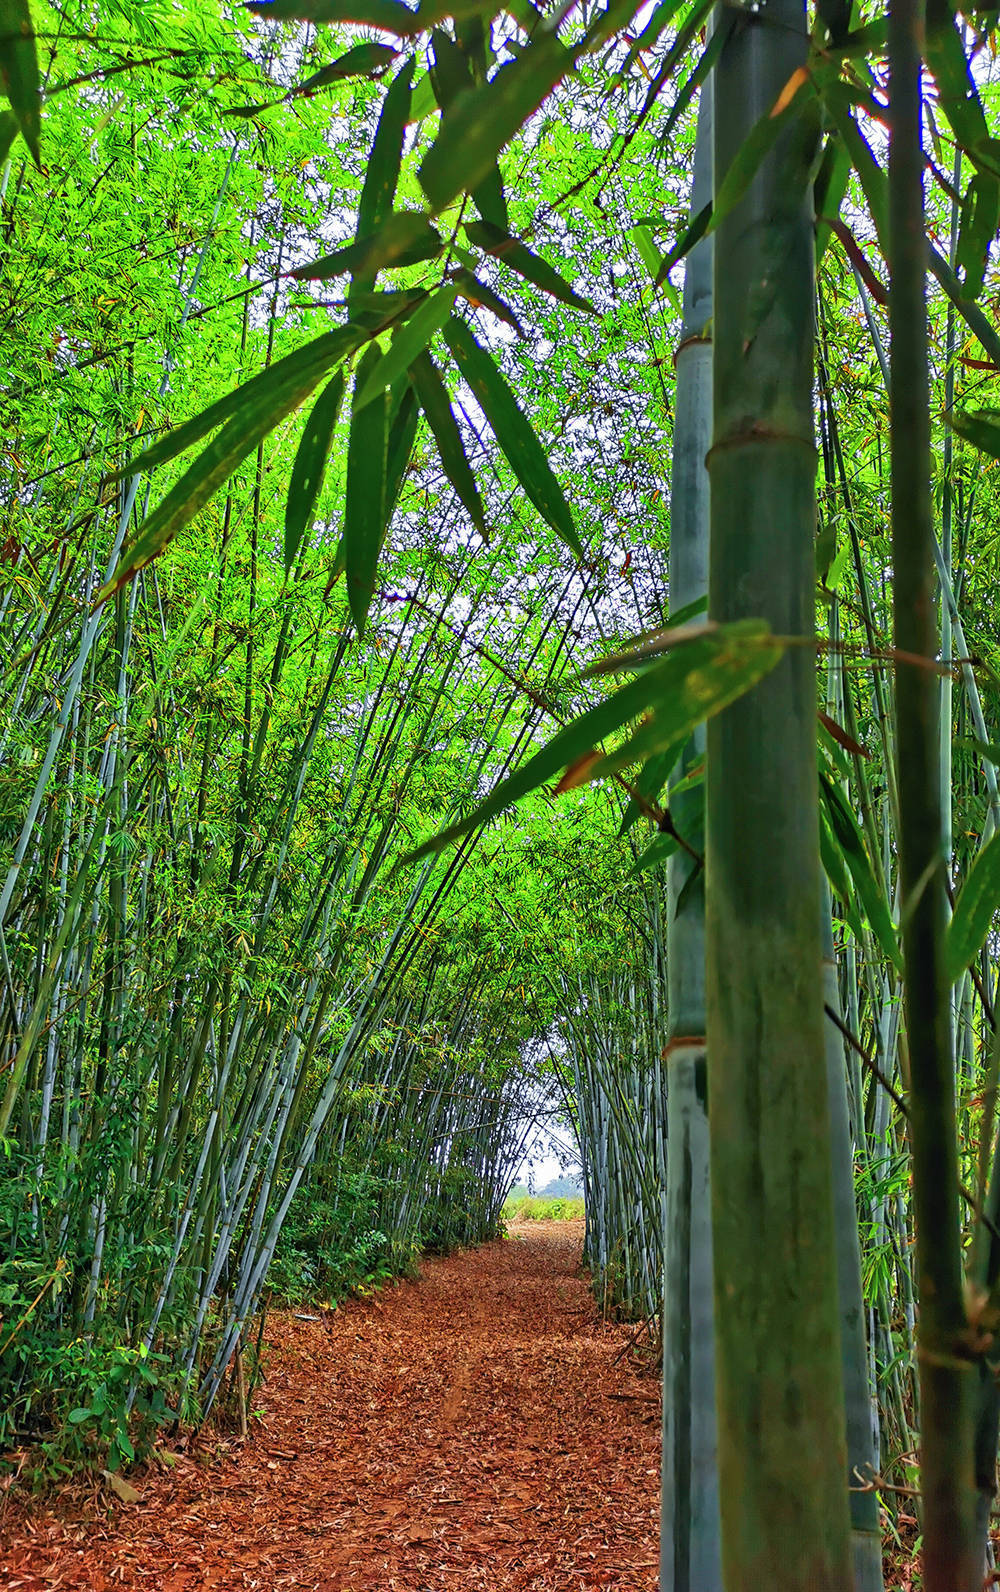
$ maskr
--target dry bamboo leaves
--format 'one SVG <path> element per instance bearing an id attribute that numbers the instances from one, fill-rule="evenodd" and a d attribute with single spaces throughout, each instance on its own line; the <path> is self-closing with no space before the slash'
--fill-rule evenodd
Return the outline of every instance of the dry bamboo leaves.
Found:
<path id="1" fill-rule="evenodd" d="M 189 1451 L 167 1468 L 149 1467 L 138 1481 L 143 1500 L 108 1512 L 105 1498 L 76 1489 L 45 1508 L 14 1501 L 0 1553 L 0 1583 L 29 1592 L 51 1587 L 189 1592 L 205 1587 L 419 1592 L 458 1587 L 494 1592 L 651 1592 L 656 1584 L 659 1436 L 655 1419 L 656 1382 L 616 1363 L 628 1329 L 601 1323 L 577 1267 L 582 1223 L 532 1223 L 521 1237 L 425 1264 L 422 1279 L 310 1322 L 289 1313 L 270 1319 L 267 1380 L 255 1403 L 262 1412 L 246 1447 L 205 1438 L 199 1455 Z"/>

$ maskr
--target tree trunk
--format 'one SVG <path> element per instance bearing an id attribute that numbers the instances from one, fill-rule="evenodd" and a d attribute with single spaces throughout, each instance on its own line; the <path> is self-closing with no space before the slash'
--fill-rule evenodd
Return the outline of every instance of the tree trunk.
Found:
<path id="1" fill-rule="evenodd" d="M 686 853 L 678 852 L 669 861 L 667 1102 L 668 1106 L 666 1227 L 664 1249 L 662 1502 L 660 1592 L 722 1592 L 717 1463 L 705 1035 L 704 876 Z M 676 611 L 705 596 L 708 587 L 709 483 L 705 461 L 711 438 L 711 388 L 712 238 L 706 238 L 693 249 L 686 264 L 682 334 L 677 356 L 672 469 L 670 565 L 670 607 Z M 693 216 L 711 199 L 712 78 L 701 89 L 691 206 Z M 674 821 L 698 851 L 703 847 L 702 791 L 696 787 L 670 801 Z M 704 755 L 704 729 L 697 731 L 676 770 L 679 779 Z"/>
<path id="2" fill-rule="evenodd" d="M 982 1555 L 975 1524 L 974 1426 L 978 1376 L 965 1312 L 960 1234 L 959 1185 L 949 987 L 945 973 L 946 875 L 940 800 L 939 685 L 932 665 L 937 653 L 934 538 L 930 485 L 930 436 L 925 288 L 926 258 L 919 42 L 923 35 L 923 8 L 918 0 L 893 0 L 889 25 L 891 83 L 889 171 L 893 585 L 895 641 L 900 653 L 927 659 L 925 668 L 899 656 L 896 667 L 899 840 L 905 1007 L 910 1063 L 909 1128 L 912 1151 L 919 1301 L 918 1358 L 921 1414 L 921 1474 L 925 1592 L 980 1592 Z"/>
<path id="3" fill-rule="evenodd" d="M 809 644 L 792 647 L 772 675 L 709 724 L 707 807 L 707 1000 L 719 1458 L 724 1578 L 727 1592 L 843 1592 L 851 1573 L 822 999 L 817 798 L 815 653 Z M 811 639 L 814 624 L 813 247 L 809 181 L 814 135 L 801 119 L 784 131 L 744 197 L 716 229 L 710 612 L 719 622 L 760 615 L 781 635 Z M 753 125 L 768 113 L 806 57 L 805 8 L 794 0 L 738 14 L 716 68 L 715 193 Z"/>

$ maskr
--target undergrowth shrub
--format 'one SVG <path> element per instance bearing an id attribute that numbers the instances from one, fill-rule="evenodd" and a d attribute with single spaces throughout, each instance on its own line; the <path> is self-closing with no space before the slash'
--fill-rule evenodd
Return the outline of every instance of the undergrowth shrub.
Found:
<path id="1" fill-rule="evenodd" d="M 191 1309 L 192 1288 L 183 1269 L 175 1273 L 173 1294 L 148 1348 L 141 1330 L 144 1303 L 169 1247 L 160 1233 L 150 1232 L 144 1192 L 134 1188 L 120 1207 L 134 1226 L 131 1234 L 123 1226 L 101 1236 L 97 1221 L 70 1221 L 66 1199 L 67 1179 L 75 1182 L 74 1210 L 89 1209 L 78 1195 L 96 1173 L 107 1179 L 108 1166 L 93 1167 L 87 1156 L 60 1155 L 43 1168 L 8 1145 L 0 1186 L 0 1455 L 17 1448 L 32 1450 L 31 1477 L 38 1484 L 93 1465 L 116 1470 L 148 1452 L 161 1425 L 191 1416 L 194 1408 L 175 1357 L 163 1348 L 181 1337 Z M 101 1243 L 100 1282 L 93 1284 L 95 1247 Z M 45 1234 L 60 1231 L 59 1251 L 54 1254 Z"/>
<path id="2" fill-rule="evenodd" d="M 380 1220 L 380 1208 L 387 1178 L 370 1170 L 348 1172 L 339 1166 L 319 1167 L 299 1191 L 285 1221 L 267 1279 L 274 1303 L 292 1305 L 321 1300 L 333 1304 L 354 1294 L 363 1293 L 411 1270 L 418 1244 L 388 1237 Z"/>

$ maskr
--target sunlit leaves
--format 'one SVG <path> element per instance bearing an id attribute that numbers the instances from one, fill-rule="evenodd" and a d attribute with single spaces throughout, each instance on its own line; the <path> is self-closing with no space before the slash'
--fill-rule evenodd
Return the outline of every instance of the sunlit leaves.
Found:
<path id="1" fill-rule="evenodd" d="M 159 554 L 208 501 L 248 454 L 288 415 L 303 403 L 327 373 L 354 350 L 364 335 L 350 325 L 301 348 L 167 436 L 131 463 L 128 473 L 148 469 L 177 455 L 221 423 L 223 428 L 186 471 L 146 521 L 95 601 L 101 602 Z"/>
<path id="2" fill-rule="evenodd" d="M 326 334 L 293 351 L 186 422 L 173 428 L 162 438 L 134 458 L 118 472 L 119 476 L 150 470 L 180 454 L 216 427 L 236 416 L 249 420 L 257 409 L 280 403 L 286 389 L 295 389 L 314 368 L 320 376 L 356 350 L 365 338 L 359 328 L 349 325 Z"/>
<path id="3" fill-rule="evenodd" d="M 230 420 L 188 469 L 142 526 L 138 535 L 122 558 L 110 581 L 99 591 L 96 602 L 100 603 L 152 561 L 204 506 L 244 459 L 250 454 L 283 417 L 298 407 L 316 387 L 324 374 L 323 369 L 308 368 L 296 383 L 284 386 L 272 402 L 267 400 L 246 406 Z"/>

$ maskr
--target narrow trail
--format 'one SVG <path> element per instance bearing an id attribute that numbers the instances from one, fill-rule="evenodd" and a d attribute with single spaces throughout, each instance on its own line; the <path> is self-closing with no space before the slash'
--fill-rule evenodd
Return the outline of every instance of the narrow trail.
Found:
<path id="1" fill-rule="evenodd" d="M 626 1329 L 601 1323 L 584 1280 L 577 1275 L 583 1223 L 531 1223 L 516 1229 L 514 1239 L 423 1264 L 420 1278 L 308 1322 L 283 1314 L 268 1320 L 267 1380 L 254 1402 L 263 1412 L 246 1444 L 221 1447 L 207 1437 L 202 1455 L 180 1454 L 171 1466 L 152 1465 L 132 1478 L 142 1500 L 131 1505 L 76 1492 L 45 1508 L 10 1504 L 0 1530 L 0 1586 L 13 1592 L 53 1590 L 193 1592 L 198 1588 L 378 1592 L 450 1592 L 465 1588 L 504 1592 L 653 1592 L 656 1586 L 659 1422 L 657 1383 L 618 1358 L 629 1337 Z"/>

